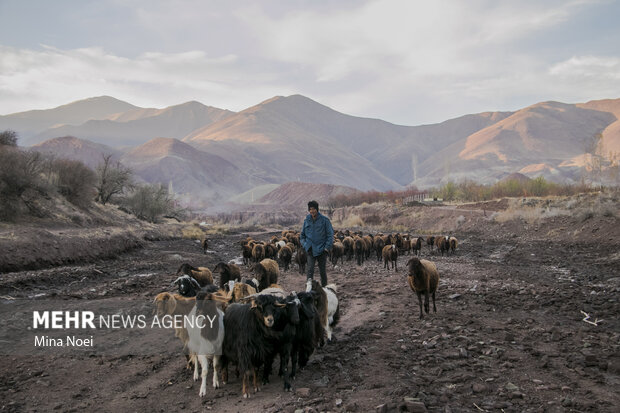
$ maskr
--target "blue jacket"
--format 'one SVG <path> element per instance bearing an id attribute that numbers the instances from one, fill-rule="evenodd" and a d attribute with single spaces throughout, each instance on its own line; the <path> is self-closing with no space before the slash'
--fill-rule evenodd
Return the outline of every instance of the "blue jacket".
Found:
<path id="1" fill-rule="evenodd" d="M 310 214 L 307 215 L 304 221 L 300 237 L 300 241 L 305 250 L 308 251 L 312 247 L 312 256 L 318 256 L 325 250 L 331 250 L 333 243 L 333 238 L 334 232 L 330 220 L 319 212 L 315 221 Z"/>

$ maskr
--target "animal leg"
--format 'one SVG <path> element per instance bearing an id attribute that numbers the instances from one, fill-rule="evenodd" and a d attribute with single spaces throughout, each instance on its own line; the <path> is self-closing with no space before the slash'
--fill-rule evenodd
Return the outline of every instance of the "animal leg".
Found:
<path id="1" fill-rule="evenodd" d="M 253 376 L 253 380 L 254 390 L 255 393 L 259 391 L 260 390 L 258 384 L 258 376 L 256 370 L 256 368 L 253 368 L 252 372 Z"/>
<path id="2" fill-rule="evenodd" d="M 216 389 L 220 387 L 220 385 L 218 377 L 218 369 L 220 366 L 220 356 L 214 354 L 213 359 L 213 385 L 214 389 Z"/>
<path id="3" fill-rule="evenodd" d="M 428 289 L 425 293 L 424 308 L 426 313 L 428 314 L 429 312 L 429 296 Z"/>
<path id="4" fill-rule="evenodd" d="M 199 363 L 195 354 L 192 354 L 190 357 L 190 362 L 193 360 L 194 367 L 193 380 L 196 381 L 199 379 L 199 375 L 198 366 Z"/>
<path id="5" fill-rule="evenodd" d="M 420 314 L 419 318 L 421 319 L 423 318 L 422 303 L 421 293 L 419 292 L 417 293 L 419 306 Z"/>
<path id="6" fill-rule="evenodd" d="M 198 358 L 201 365 L 201 378 L 202 378 L 199 396 L 202 397 L 206 395 L 206 378 L 208 374 L 208 361 L 206 356 L 204 355 L 198 355 Z"/>
<path id="7" fill-rule="evenodd" d="M 434 312 L 436 312 L 435 297 L 435 291 L 433 291 L 432 296 L 433 304 L 433 308 Z"/>
<path id="8" fill-rule="evenodd" d="M 291 364 L 292 364 L 290 377 L 294 379 L 296 374 L 297 363 L 298 359 L 298 351 L 299 351 L 296 347 L 292 349 L 291 360 Z"/>
<path id="9" fill-rule="evenodd" d="M 284 384 L 284 391 L 291 391 L 290 377 L 288 370 L 288 365 L 290 357 L 290 345 L 288 345 L 280 355 L 280 370 L 282 373 Z"/>
<path id="10" fill-rule="evenodd" d="M 250 398 L 250 394 L 248 390 L 249 380 L 249 374 L 251 374 L 247 371 L 245 372 L 244 372 L 242 380 L 242 392 L 243 398 Z"/>

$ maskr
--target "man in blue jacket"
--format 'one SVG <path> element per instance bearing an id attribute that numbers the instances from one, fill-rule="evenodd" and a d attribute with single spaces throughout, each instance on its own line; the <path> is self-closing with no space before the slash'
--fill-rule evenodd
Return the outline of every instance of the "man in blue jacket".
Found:
<path id="1" fill-rule="evenodd" d="M 309 213 L 306 217 L 304 221 L 300 237 L 300 241 L 307 254 L 307 291 L 311 290 L 311 285 L 314 273 L 315 262 L 319 261 L 318 264 L 321 280 L 321 286 L 327 285 L 326 264 L 328 252 L 332 248 L 334 232 L 330 220 L 325 216 L 319 213 L 319 209 L 318 202 L 313 200 L 308 203 L 308 209 Z"/>

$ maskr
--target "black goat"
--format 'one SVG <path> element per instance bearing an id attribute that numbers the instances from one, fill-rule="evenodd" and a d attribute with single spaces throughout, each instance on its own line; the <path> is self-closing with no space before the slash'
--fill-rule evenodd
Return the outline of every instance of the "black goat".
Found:
<path id="1" fill-rule="evenodd" d="M 300 302 L 295 295 L 290 295 L 283 299 L 278 297 L 274 316 L 275 320 L 271 332 L 269 339 L 272 344 L 271 351 L 266 356 L 263 374 L 263 384 L 268 383 L 274 358 L 277 353 L 280 357 L 280 364 L 279 375 L 283 377 L 285 391 L 290 391 L 291 389 L 288 366 L 292 351 L 293 344 L 300 318 L 299 313 L 299 306 Z"/>
<path id="2" fill-rule="evenodd" d="M 317 308 L 315 302 L 317 301 L 315 292 L 301 292 L 296 294 L 300 302 L 299 317 L 299 322 L 296 328 L 296 333 L 293 342 L 291 361 L 292 366 L 290 375 L 294 378 L 297 371 L 297 363 L 301 369 L 306 366 L 309 359 L 313 352 L 321 343 L 325 333 L 319 317 Z"/>
<path id="3" fill-rule="evenodd" d="M 231 304 L 227 309 L 224 318 L 225 335 L 224 339 L 222 364 L 224 381 L 227 381 L 227 366 L 229 362 L 235 363 L 242 378 L 242 394 L 244 398 L 250 397 L 249 384 L 250 376 L 252 376 L 254 391 L 258 391 L 257 371 L 264 363 L 267 355 L 273 353 L 272 328 L 275 321 L 275 311 L 278 304 L 275 297 L 268 295 L 256 295 L 251 300 L 251 304 Z"/>
<path id="4" fill-rule="evenodd" d="M 201 286 L 198 281 L 189 275 L 185 274 L 177 278 L 171 285 L 177 285 L 178 287 L 179 294 L 185 297 L 194 297 L 201 288 Z"/>

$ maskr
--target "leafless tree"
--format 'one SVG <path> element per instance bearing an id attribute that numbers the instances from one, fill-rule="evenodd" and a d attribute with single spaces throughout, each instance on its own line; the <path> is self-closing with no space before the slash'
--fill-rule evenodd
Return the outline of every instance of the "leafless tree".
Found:
<path id="1" fill-rule="evenodd" d="M 112 160 L 112 154 L 103 155 L 103 162 L 98 165 L 96 169 L 97 181 L 96 186 L 97 196 L 96 200 L 105 205 L 113 196 L 121 194 L 133 187 L 132 172 L 130 168 L 124 166 L 118 161 L 114 163 Z"/>

